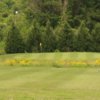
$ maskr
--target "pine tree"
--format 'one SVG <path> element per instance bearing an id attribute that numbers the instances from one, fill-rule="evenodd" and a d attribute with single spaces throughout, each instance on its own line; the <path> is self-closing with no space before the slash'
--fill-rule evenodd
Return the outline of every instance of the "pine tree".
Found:
<path id="1" fill-rule="evenodd" d="M 83 20 L 79 28 L 77 36 L 77 45 L 76 43 L 77 47 L 77 50 L 80 51 L 87 51 L 91 50 L 91 36 L 89 32 L 89 30 L 86 26 L 85 22 Z"/>
<path id="2" fill-rule="evenodd" d="M 69 24 L 67 22 L 64 26 L 64 29 L 63 27 L 62 31 L 59 36 L 59 43 L 58 41 L 59 45 L 58 43 L 59 47 L 59 50 L 64 52 L 67 51 L 72 51 L 73 49 L 73 36 L 74 36 L 71 28 Z"/>
<path id="3" fill-rule="evenodd" d="M 91 36 L 92 34 L 92 47 L 93 49 L 91 50 L 98 52 L 100 52 L 100 23 L 97 23 L 95 26 L 94 31 L 93 29 Z"/>
<path id="4" fill-rule="evenodd" d="M 13 23 L 10 30 L 8 33 L 8 34 L 5 45 L 5 49 L 6 53 L 23 53 L 25 49 L 24 47 L 25 47 L 23 40 L 19 31 L 15 25 Z"/>
<path id="5" fill-rule="evenodd" d="M 30 28 L 28 37 L 26 43 L 26 51 L 29 52 L 33 52 L 31 51 L 36 52 L 40 52 L 41 50 L 40 43 L 41 45 L 41 32 L 39 24 L 35 22 L 34 25 L 33 24 L 31 28 Z"/>
<path id="6" fill-rule="evenodd" d="M 56 42 L 56 36 L 54 32 L 52 27 L 50 26 L 50 22 L 48 21 L 46 26 L 46 30 L 43 35 L 43 51 L 48 52 L 52 52 L 56 50 L 56 45 L 57 47 Z"/>

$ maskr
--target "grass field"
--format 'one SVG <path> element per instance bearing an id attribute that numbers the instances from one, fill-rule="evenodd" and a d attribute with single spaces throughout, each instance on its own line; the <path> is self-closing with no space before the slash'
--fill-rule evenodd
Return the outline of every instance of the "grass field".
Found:
<path id="1" fill-rule="evenodd" d="M 25 54 L 1 55 L 0 58 L 0 100 L 100 100 L 100 54 L 98 53 L 53 53 L 29 54 Z"/>

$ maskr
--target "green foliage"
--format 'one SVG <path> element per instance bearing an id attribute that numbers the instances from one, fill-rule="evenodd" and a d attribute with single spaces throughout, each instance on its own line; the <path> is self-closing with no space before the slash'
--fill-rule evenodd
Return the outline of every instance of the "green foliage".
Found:
<path id="1" fill-rule="evenodd" d="M 59 43 L 58 41 L 59 45 L 59 48 L 60 50 L 65 52 L 66 51 L 72 51 L 73 49 L 73 39 L 74 33 L 73 35 L 72 30 L 69 24 L 67 22 L 64 26 L 64 27 L 61 32 L 59 36 Z"/>
<path id="2" fill-rule="evenodd" d="M 41 50 L 40 44 L 41 42 L 41 31 L 38 23 L 34 23 L 34 25 L 30 28 L 28 36 L 26 43 L 26 51 L 28 52 L 32 52 L 32 51 L 36 52 L 40 52 Z"/>
<path id="3" fill-rule="evenodd" d="M 52 1 L 46 1 L 42 3 L 41 7 L 41 11 L 45 13 L 47 13 L 51 15 L 60 15 L 61 13 L 61 6 L 60 2 L 55 0 L 50 0 Z"/>
<path id="4" fill-rule="evenodd" d="M 0 26 L 0 41 L 2 41 L 3 37 L 2 31 Z"/>
<path id="5" fill-rule="evenodd" d="M 19 32 L 22 36 L 26 44 L 26 49 L 23 51 L 32 52 L 52 52 L 56 50 L 61 51 L 94 51 L 99 52 L 100 50 L 99 43 L 100 45 L 99 39 L 100 35 L 99 32 L 100 16 L 100 0 L 1 0 L 0 3 L 0 40 L 1 42 L 8 38 L 8 30 L 13 33 L 14 33 L 11 28 L 9 29 L 10 26 L 12 26 L 12 22 L 15 22 L 16 25 L 19 30 Z M 34 20 L 36 24 L 34 24 L 33 26 Z M 85 23 L 81 22 L 84 20 Z M 48 22 L 49 19 L 49 24 Z"/>
<path id="6" fill-rule="evenodd" d="M 89 51 L 91 47 L 91 36 L 89 32 L 89 30 L 86 26 L 83 20 L 79 28 L 77 36 L 77 50 L 80 51 Z"/>
<path id="7" fill-rule="evenodd" d="M 48 52 L 52 52 L 56 50 L 56 36 L 54 32 L 52 27 L 50 26 L 50 22 L 48 20 L 46 27 L 46 29 L 43 35 L 43 51 Z"/>
<path id="8" fill-rule="evenodd" d="M 4 45 L 5 47 L 5 43 L 6 42 L 2 41 L 0 43 L 0 55 L 3 54 L 5 54 Z"/>
<path id="9" fill-rule="evenodd" d="M 25 47 L 23 40 L 19 31 L 16 26 L 12 24 L 10 31 L 9 30 L 8 35 L 6 40 L 5 49 L 6 53 L 23 53 L 25 50 L 24 46 Z"/>
<path id="10" fill-rule="evenodd" d="M 92 45 L 93 51 L 100 52 L 100 23 L 98 23 L 97 25 L 96 23 L 94 30 L 92 32 Z"/>

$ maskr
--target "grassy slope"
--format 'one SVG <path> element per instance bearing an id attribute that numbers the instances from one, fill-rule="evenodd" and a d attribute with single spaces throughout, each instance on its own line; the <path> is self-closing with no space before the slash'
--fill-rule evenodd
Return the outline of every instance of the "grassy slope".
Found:
<path id="1" fill-rule="evenodd" d="M 6 66 L 2 64 L 1 66 L 0 64 L 0 100 L 99 100 L 100 96 L 100 69 L 99 67 L 85 68 L 61 68 L 56 68 L 54 67 L 50 64 L 48 64 L 48 66 L 38 66 L 31 65 L 27 67 L 27 66 L 22 67 L 21 65 Z M 0 56 L 0 62 L 4 61 L 3 60 L 11 58 L 22 59 L 28 58 L 32 59 L 36 59 L 38 60 L 42 58 L 43 59 L 49 59 L 53 60 L 60 59 L 68 59 L 72 60 L 76 59 L 85 60 L 93 60 L 99 58 L 100 60 L 100 54 L 96 53 L 59 53 L 51 54 L 53 53 L 49 54 L 28 54 L 8 55 Z"/>

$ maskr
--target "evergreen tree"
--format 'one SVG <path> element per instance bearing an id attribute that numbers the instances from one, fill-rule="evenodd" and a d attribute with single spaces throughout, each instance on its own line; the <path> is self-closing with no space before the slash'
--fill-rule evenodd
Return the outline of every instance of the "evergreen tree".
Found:
<path id="1" fill-rule="evenodd" d="M 91 50 L 98 52 L 100 52 L 100 23 L 98 23 L 97 25 L 96 23 L 94 30 L 93 29 L 91 36 L 92 34 L 92 47 L 93 49 Z"/>
<path id="2" fill-rule="evenodd" d="M 41 32 L 40 27 L 38 23 L 34 23 L 34 25 L 30 28 L 28 37 L 26 43 L 26 51 L 29 52 L 33 52 L 31 51 L 36 52 L 40 52 L 41 50 L 41 46 L 40 48 L 41 42 Z"/>
<path id="3" fill-rule="evenodd" d="M 12 26 L 9 32 L 8 33 L 8 34 L 5 45 L 5 49 L 6 53 L 23 53 L 25 50 L 24 46 L 25 47 L 23 40 L 19 31 L 15 25 L 13 23 Z"/>
<path id="4" fill-rule="evenodd" d="M 52 52 L 56 50 L 56 45 L 57 47 L 56 42 L 56 36 L 54 32 L 52 27 L 50 26 L 50 22 L 48 21 L 47 23 L 46 30 L 43 35 L 43 51 L 48 52 Z"/>
<path id="5" fill-rule="evenodd" d="M 64 29 L 63 27 L 62 31 L 59 36 L 59 43 L 58 41 L 59 45 L 58 43 L 59 47 L 59 50 L 64 52 L 67 51 L 72 51 L 73 49 L 73 36 L 74 36 L 71 28 L 69 24 L 67 22 L 64 26 Z"/>
<path id="6" fill-rule="evenodd" d="M 89 30 L 86 26 L 84 22 L 83 20 L 79 28 L 77 36 L 77 41 L 76 48 L 77 46 L 76 50 L 79 51 L 87 51 L 91 50 L 91 36 L 89 32 Z"/>

